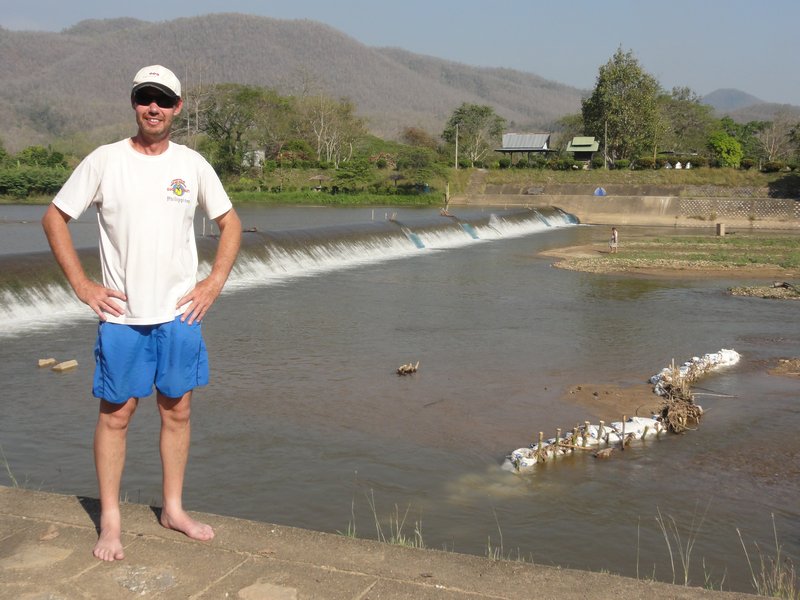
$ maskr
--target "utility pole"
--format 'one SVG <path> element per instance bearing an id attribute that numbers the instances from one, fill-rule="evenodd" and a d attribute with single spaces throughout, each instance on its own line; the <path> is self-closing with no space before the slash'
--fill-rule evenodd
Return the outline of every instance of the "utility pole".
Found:
<path id="1" fill-rule="evenodd" d="M 458 170 L 458 140 L 459 134 L 458 130 L 459 126 L 456 122 L 455 129 L 455 162 L 454 166 L 455 170 Z"/>

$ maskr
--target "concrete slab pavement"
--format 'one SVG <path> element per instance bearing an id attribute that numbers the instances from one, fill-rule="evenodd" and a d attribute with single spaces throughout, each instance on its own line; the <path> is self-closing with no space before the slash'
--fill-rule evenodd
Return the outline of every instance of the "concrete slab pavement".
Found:
<path id="1" fill-rule="evenodd" d="M 91 554 L 97 535 L 98 503 L 95 499 L 0 487 L 0 599 L 26 600 L 165 598 L 268 600 L 481 599 L 580 598 L 625 600 L 647 598 L 696 599 L 745 599 L 753 596 L 643 581 L 607 574 L 570 570 L 511 561 L 495 561 L 485 558 L 442 551 L 413 549 L 342 536 L 209 514 L 192 514 L 215 527 L 216 537 L 210 542 L 196 542 L 158 525 L 158 508 L 132 504 L 122 505 L 126 559 L 111 563 L 98 562 Z"/>

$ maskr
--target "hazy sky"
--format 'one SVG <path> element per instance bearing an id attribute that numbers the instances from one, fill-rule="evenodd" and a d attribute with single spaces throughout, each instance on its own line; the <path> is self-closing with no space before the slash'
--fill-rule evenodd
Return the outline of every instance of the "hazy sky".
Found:
<path id="1" fill-rule="evenodd" d="M 117 3 L 106 0 L 0 0 L 0 25 L 8 29 L 58 31 L 87 18 L 101 19 L 125 16 L 153 22 L 216 12 L 236 12 L 285 19 L 307 19 L 325 23 L 369 46 L 389 46 L 478 66 L 502 66 L 533 73 L 548 79 L 586 89 L 593 89 L 599 67 L 610 59 L 618 47 L 632 51 L 642 66 L 666 89 L 686 85 L 702 96 L 720 88 L 736 88 L 770 102 L 800 105 L 800 38 L 795 27 L 800 20 L 800 0 L 669 0 L 650 2 L 639 0 L 573 0 L 569 2 L 530 0 L 408 0 L 392 2 L 381 0 L 171 0 Z"/>

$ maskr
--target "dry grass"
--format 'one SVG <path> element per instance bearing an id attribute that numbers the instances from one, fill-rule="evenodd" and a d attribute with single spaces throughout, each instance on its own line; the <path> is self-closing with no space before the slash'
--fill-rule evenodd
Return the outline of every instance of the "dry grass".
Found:
<path id="1" fill-rule="evenodd" d="M 751 579 L 756 593 L 762 596 L 792 600 L 800 600 L 800 589 L 798 583 L 796 570 L 790 558 L 782 554 L 782 547 L 779 543 L 773 513 L 772 517 L 775 552 L 774 556 L 765 554 L 757 543 L 754 544 L 758 558 L 758 563 L 755 567 L 742 537 L 741 531 L 737 528 L 737 533 L 746 556 L 751 575 Z"/>

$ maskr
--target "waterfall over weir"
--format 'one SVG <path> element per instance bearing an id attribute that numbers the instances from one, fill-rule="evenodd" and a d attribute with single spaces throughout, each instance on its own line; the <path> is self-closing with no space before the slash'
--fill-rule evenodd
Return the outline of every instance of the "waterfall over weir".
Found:
<path id="1" fill-rule="evenodd" d="M 386 261 L 416 257 L 428 252 L 441 251 L 504 239 L 535 234 L 549 229 L 577 225 L 577 218 L 556 208 L 501 210 L 466 219 L 445 215 L 421 219 L 385 220 L 354 224 L 281 231 L 244 231 L 242 249 L 225 291 L 271 285 L 295 278 Z M 49 252 L 0 256 L 0 337 L 16 336 L 28 331 L 78 319 L 92 320 L 96 316 L 77 300 Z M 198 241 L 201 278 L 208 272 L 216 245 L 214 237 L 200 237 Z M 79 250 L 83 265 L 91 277 L 99 278 L 99 262 L 97 250 Z"/>

